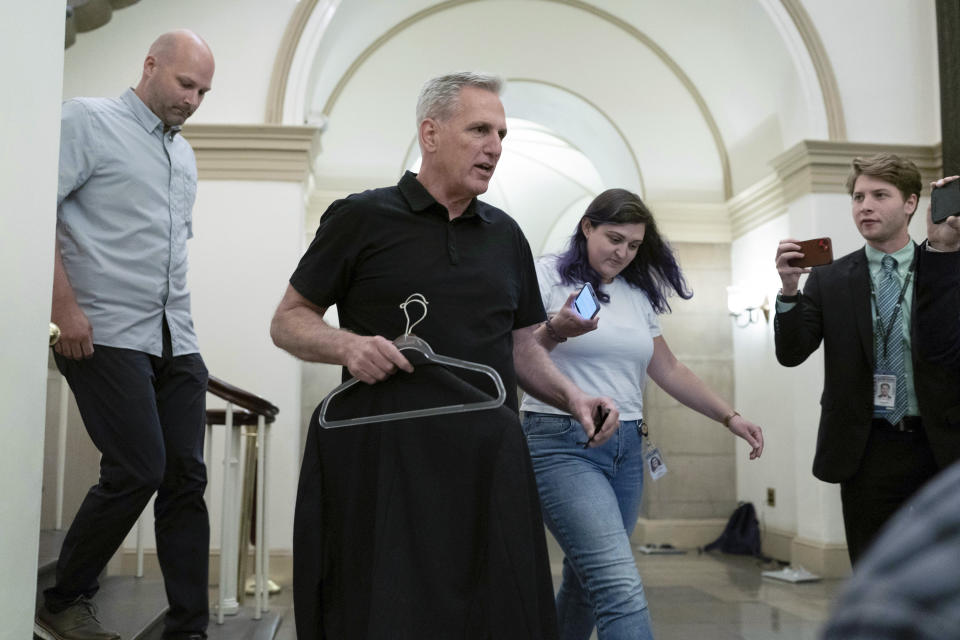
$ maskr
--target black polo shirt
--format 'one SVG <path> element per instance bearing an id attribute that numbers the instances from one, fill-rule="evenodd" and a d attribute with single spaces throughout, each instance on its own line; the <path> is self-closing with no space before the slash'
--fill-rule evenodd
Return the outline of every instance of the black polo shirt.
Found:
<path id="1" fill-rule="evenodd" d="M 501 210 L 474 199 L 462 215 L 450 221 L 448 211 L 433 198 L 410 171 L 405 173 L 397 186 L 366 191 L 334 202 L 322 216 L 316 235 L 289 282 L 308 301 L 325 308 L 337 304 L 340 326 L 361 335 L 380 335 L 392 340 L 404 333 L 405 317 L 399 306 L 412 293 L 422 293 L 429 302 L 427 318 L 415 327 L 414 333 L 428 342 L 436 353 L 492 366 L 498 371 L 508 392 L 507 405 L 517 411 L 516 380 L 512 354 L 512 331 L 544 321 L 545 316 L 530 248 L 517 223 Z M 408 307 L 414 318 L 422 313 L 419 304 Z"/>

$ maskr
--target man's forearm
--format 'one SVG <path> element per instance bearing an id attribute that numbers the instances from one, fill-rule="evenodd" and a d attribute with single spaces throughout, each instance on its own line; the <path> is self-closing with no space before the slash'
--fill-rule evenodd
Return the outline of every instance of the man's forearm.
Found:
<path id="1" fill-rule="evenodd" d="M 572 381 L 559 371 L 546 350 L 530 330 L 526 335 L 519 332 L 515 337 L 514 346 L 514 363 L 519 385 L 527 393 L 548 404 L 564 411 L 570 411 L 570 400 L 579 391 Z M 529 330 L 519 330 L 525 332 Z"/>
<path id="2" fill-rule="evenodd" d="M 298 358 L 307 361 L 341 365 L 345 365 L 345 353 L 347 345 L 352 338 L 356 336 L 348 331 L 330 326 L 315 312 L 302 306 L 277 313 L 272 321 L 270 333 L 275 345 L 287 351 Z"/>
<path id="3" fill-rule="evenodd" d="M 54 315 L 57 315 L 57 310 L 68 306 L 77 306 L 76 296 L 65 270 L 62 260 L 59 239 L 55 239 L 55 258 L 52 302 Z"/>

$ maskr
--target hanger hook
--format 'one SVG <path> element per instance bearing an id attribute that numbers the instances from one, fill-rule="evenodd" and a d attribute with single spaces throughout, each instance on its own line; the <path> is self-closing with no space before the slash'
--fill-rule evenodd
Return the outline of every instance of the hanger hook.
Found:
<path id="1" fill-rule="evenodd" d="M 406 328 L 403 336 L 409 336 L 415 326 L 421 322 L 426 318 L 428 311 L 428 302 L 422 294 L 418 293 L 413 293 L 399 306 L 403 310 L 406 320 Z M 410 303 L 417 303 L 423 306 L 423 315 L 418 319 L 412 323 L 407 308 Z"/>

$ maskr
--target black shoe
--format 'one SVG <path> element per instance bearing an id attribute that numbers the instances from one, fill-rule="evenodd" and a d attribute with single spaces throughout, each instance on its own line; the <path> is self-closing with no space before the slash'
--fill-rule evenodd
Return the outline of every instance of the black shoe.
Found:
<path id="1" fill-rule="evenodd" d="M 34 635 L 44 640 L 121 640 L 121 636 L 115 632 L 103 629 L 96 615 L 96 610 L 92 602 L 86 598 L 80 597 L 65 609 L 57 613 L 50 612 L 45 605 L 41 606 L 35 617 Z"/>

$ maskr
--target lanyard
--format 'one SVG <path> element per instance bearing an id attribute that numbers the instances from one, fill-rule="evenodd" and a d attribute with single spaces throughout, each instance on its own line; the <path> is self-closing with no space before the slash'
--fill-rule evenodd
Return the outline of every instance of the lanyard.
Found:
<path id="1" fill-rule="evenodd" d="M 875 283 L 871 277 L 870 279 L 871 295 L 875 313 L 875 341 L 878 333 L 882 337 L 883 343 L 883 358 L 886 359 L 888 341 L 899 314 L 908 287 L 913 275 L 915 268 L 916 256 L 915 254 L 909 268 L 908 272 L 900 291 L 896 305 L 890 317 L 889 324 L 884 328 L 880 315 L 879 306 L 877 302 Z"/>

